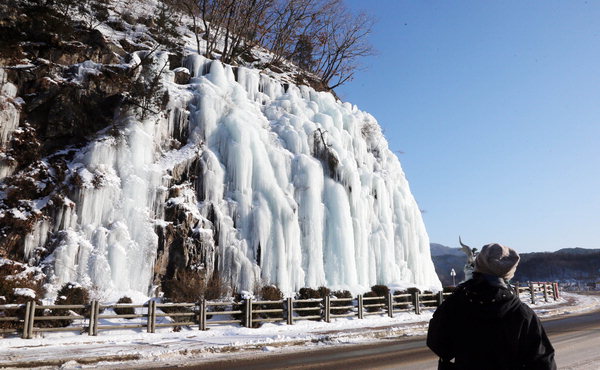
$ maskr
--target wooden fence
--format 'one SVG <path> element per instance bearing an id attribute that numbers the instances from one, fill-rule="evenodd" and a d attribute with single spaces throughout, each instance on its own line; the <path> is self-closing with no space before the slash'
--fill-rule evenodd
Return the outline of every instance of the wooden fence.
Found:
<path id="1" fill-rule="evenodd" d="M 284 322 L 290 325 L 299 320 L 318 320 L 329 322 L 334 318 L 343 318 L 354 317 L 361 319 L 371 315 L 386 315 L 391 317 L 400 312 L 413 312 L 420 315 L 422 309 L 439 306 L 450 293 L 421 293 L 417 291 L 409 294 L 391 294 L 387 296 L 367 297 L 359 295 L 355 298 L 295 299 L 291 298 L 275 301 L 265 301 L 246 299 L 240 302 L 221 302 L 204 300 L 196 303 L 161 303 L 151 300 L 144 304 L 120 304 L 104 305 L 95 300 L 85 305 L 36 305 L 36 303 L 0 305 L 0 322 L 12 323 L 12 328 L 0 329 L 0 336 L 4 334 L 20 334 L 25 339 L 33 338 L 34 333 L 68 331 L 75 331 L 95 336 L 101 331 L 143 328 L 153 334 L 158 327 L 190 327 L 197 326 L 199 330 L 207 330 L 209 326 L 228 324 L 236 324 L 251 328 L 262 322 Z M 534 304 L 540 299 L 559 299 L 557 283 L 535 282 L 527 285 L 516 284 L 520 299 L 529 299 Z M 52 322 L 59 320 L 70 320 L 68 326 L 60 327 Z M 109 321 L 115 319 L 129 319 L 127 323 Z M 135 313 L 116 313 L 115 310 L 128 310 Z"/>
<path id="2" fill-rule="evenodd" d="M 545 302 L 549 302 L 550 298 L 556 300 L 560 298 L 558 283 L 544 282 L 529 282 L 525 284 L 517 282 L 515 285 L 515 287 L 521 300 L 529 300 L 532 304 L 536 304 L 539 300 L 543 299 Z M 522 295 L 525 294 L 525 297 Z"/>

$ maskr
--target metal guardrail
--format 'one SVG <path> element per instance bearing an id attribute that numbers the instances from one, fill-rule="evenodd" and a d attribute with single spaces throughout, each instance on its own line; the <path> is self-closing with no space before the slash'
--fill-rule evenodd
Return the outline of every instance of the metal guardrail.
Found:
<path id="1" fill-rule="evenodd" d="M 446 292 L 430 293 L 422 293 L 415 291 L 411 293 L 389 294 L 385 296 L 366 297 L 360 294 L 355 298 L 344 298 L 326 297 L 322 299 L 288 299 L 272 301 L 247 299 L 240 302 L 219 302 L 202 300 L 196 303 L 158 303 L 152 300 L 144 304 L 121 304 L 103 305 L 95 300 L 85 305 L 36 305 L 36 303 L 0 305 L 0 324 L 4 322 L 14 323 L 12 328 L 0 329 L 0 334 L 21 334 L 24 339 L 33 338 L 34 333 L 62 331 L 78 331 L 95 337 L 101 331 L 141 328 L 146 328 L 147 332 L 153 333 L 160 327 L 198 326 L 198 330 L 207 330 L 209 325 L 237 324 L 251 328 L 257 323 L 268 322 L 286 322 L 289 326 L 298 320 L 319 320 L 330 322 L 332 318 L 356 317 L 361 320 L 370 315 L 386 315 L 390 317 L 399 312 L 413 312 L 418 315 L 423 308 L 439 306 L 450 293 Z M 558 283 L 538 282 L 531 282 L 526 285 L 517 283 L 515 287 L 521 299 L 525 298 L 534 304 L 541 299 L 547 301 L 551 298 L 555 300 L 559 298 Z M 102 313 L 107 309 L 131 309 L 135 313 L 109 314 Z M 54 323 L 59 320 L 77 320 L 76 324 L 58 328 Z M 106 323 L 111 319 L 138 319 L 133 323 Z"/>

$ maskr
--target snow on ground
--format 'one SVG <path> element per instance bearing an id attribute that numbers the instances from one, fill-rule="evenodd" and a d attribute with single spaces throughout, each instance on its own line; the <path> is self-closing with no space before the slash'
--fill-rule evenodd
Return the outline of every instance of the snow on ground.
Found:
<path id="1" fill-rule="evenodd" d="M 195 360 L 208 359 L 214 360 L 224 356 L 256 354 L 262 352 L 268 352 L 303 349 L 312 346 L 336 345 L 368 342 L 384 338 L 419 335 L 424 335 L 434 309 L 425 309 L 420 316 L 413 313 L 397 313 L 393 319 L 386 316 L 369 316 L 364 319 L 348 318 L 333 319 L 331 323 L 316 321 L 296 321 L 293 326 L 282 323 L 268 323 L 257 329 L 250 329 L 232 325 L 211 326 L 209 331 L 200 331 L 196 329 L 183 329 L 179 332 L 174 332 L 170 329 L 158 329 L 157 333 L 149 334 L 142 330 L 100 331 L 97 337 L 73 333 L 46 333 L 44 338 L 25 340 L 18 338 L 0 339 L 0 368 L 8 367 L 39 366 L 69 368 L 102 367 L 108 368 L 121 367 L 143 367 L 151 364 L 186 362 L 186 356 L 194 356 Z M 588 296 L 565 293 L 558 302 L 540 303 L 531 306 L 541 318 L 591 310 L 600 306 L 600 296 Z"/>

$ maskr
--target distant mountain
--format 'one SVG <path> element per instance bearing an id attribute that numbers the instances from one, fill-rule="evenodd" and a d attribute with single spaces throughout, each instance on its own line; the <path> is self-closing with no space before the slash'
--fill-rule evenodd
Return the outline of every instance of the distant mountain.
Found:
<path id="1" fill-rule="evenodd" d="M 522 253 L 520 262 L 515 275 L 514 281 L 543 281 L 547 280 L 568 281 L 580 281 L 591 282 L 600 281 L 600 249 L 567 248 L 554 252 L 546 252 Z"/>
<path id="2" fill-rule="evenodd" d="M 435 243 L 430 243 L 430 249 L 433 263 L 437 274 L 443 286 L 448 286 L 453 285 L 453 281 L 452 277 L 450 273 L 453 268 L 456 273 L 454 281 L 457 284 L 464 279 L 464 274 L 463 269 L 466 262 L 466 254 L 459 248 L 453 248 Z"/>
<path id="3" fill-rule="evenodd" d="M 600 253 L 600 249 L 588 249 L 582 248 L 576 247 L 578 248 L 567 248 L 561 249 L 555 252 L 555 253 L 560 254 L 574 254 L 572 255 L 579 254 L 591 254 Z"/>
<path id="4" fill-rule="evenodd" d="M 521 259 L 513 281 L 561 281 L 565 282 L 569 281 L 592 282 L 600 281 L 600 249 L 570 248 L 565 248 L 554 252 L 520 253 Z M 438 276 L 444 286 L 452 285 L 451 268 L 456 271 L 455 282 L 458 283 L 464 279 L 463 268 L 467 258 L 460 248 L 453 248 L 431 242 L 430 247 L 433 262 Z"/>
<path id="5" fill-rule="evenodd" d="M 453 248 L 445 246 L 440 244 L 434 243 L 430 243 L 430 251 L 432 256 L 437 256 L 448 255 L 459 256 L 463 257 L 466 255 L 462 252 L 461 248 Z"/>

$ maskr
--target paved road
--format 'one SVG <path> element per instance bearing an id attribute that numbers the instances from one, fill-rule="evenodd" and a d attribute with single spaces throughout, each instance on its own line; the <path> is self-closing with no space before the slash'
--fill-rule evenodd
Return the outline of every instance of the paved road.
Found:
<path id="1" fill-rule="evenodd" d="M 555 319 L 543 322 L 557 353 L 556 357 L 559 370 L 566 370 L 575 369 L 594 370 L 600 369 L 600 310 L 592 313 L 581 315 L 574 315 L 564 319 Z"/>
<path id="2" fill-rule="evenodd" d="M 425 345 L 425 337 L 415 337 L 381 341 L 374 344 L 338 346 L 304 352 L 292 352 L 281 354 L 272 354 L 252 359 L 239 359 L 234 356 L 229 360 L 217 362 L 204 362 L 195 366 L 189 366 L 190 369 L 324 369 L 437 369 L 437 358 Z M 588 370 L 600 368 L 600 311 L 580 315 L 573 315 L 545 321 L 544 325 L 557 352 L 556 357 L 559 369 L 579 369 Z"/>

